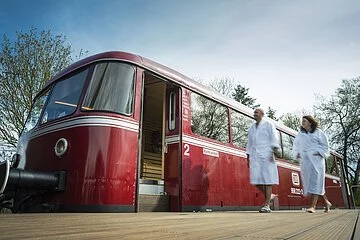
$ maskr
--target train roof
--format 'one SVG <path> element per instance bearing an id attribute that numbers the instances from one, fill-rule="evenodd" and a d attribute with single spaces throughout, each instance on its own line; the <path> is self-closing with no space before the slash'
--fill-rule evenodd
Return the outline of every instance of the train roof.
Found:
<path id="1" fill-rule="evenodd" d="M 55 81 L 71 72 L 72 72 L 86 65 L 96 62 L 107 60 L 118 60 L 131 63 L 135 65 L 139 66 L 165 78 L 170 79 L 179 85 L 212 99 L 216 100 L 223 104 L 248 116 L 253 117 L 253 109 L 250 108 L 218 92 L 213 89 L 202 84 L 178 72 L 163 65 L 141 56 L 130 53 L 118 51 L 109 51 L 90 56 L 74 63 L 57 74 L 46 84 L 45 89 Z M 295 136 L 297 132 L 294 130 L 277 121 L 267 118 L 268 120 L 273 121 L 276 127 L 280 130 Z"/>

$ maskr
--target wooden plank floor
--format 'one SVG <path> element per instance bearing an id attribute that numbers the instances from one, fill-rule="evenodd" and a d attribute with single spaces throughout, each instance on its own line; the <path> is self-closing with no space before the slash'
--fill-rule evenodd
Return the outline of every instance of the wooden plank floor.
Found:
<path id="1" fill-rule="evenodd" d="M 93 214 L 78 213 L 70 214 L 0 214 L 0 239 L 131 239 L 252 239 L 351 239 L 355 239 L 354 236 L 360 236 L 359 210 L 332 210 L 329 214 L 319 210 L 313 214 L 300 211 L 275 211 L 269 214 L 248 211 L 240 212 L 213 212 L 179 213 L 121 213 L 105 214 L 101 213 Z M 356 233 L 354 231 L 357 224 Z"/>

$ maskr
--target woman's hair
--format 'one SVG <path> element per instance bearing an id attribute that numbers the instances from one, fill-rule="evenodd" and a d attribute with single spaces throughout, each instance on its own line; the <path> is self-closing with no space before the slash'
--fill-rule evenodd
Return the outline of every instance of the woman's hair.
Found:
<path id="1" fill-rule="evenodd" d="M 310 122 L 311 126 L 311 131 L 309 132 L 313 133 L 319 126 L 319 123 L 313 116 L 309 115 L 306 115 L 302 117 L 304 118 Z"/>

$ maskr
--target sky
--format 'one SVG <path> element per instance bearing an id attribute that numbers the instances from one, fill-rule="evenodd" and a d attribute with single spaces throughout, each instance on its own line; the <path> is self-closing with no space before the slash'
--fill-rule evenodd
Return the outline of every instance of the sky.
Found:
<path id="1" fill-rule="evenodd" d="M 52 34 L 63 34 L 75 51 L 86 50 L 88 56 L 101 52 L 112 50 L 124 51 L 140 55 L 167 66 L 191 78 L 207 81 L 218 78 L 229 78 L 249 89 L 249 95 L 266 110 L 269 106 L 276 110 L 276 115 L 303 110 L 310 111 L 317 102 L 315 95 L 330 97 L 341 84 L 342 80 L 360 77 L 360 1 L 356 0 L 169 0 L 65 0 L 59 1 L 37 0 L 0 0 L 0 34 L 14 40 L 17 31 L 28 32 L 32 26 L 40 30 L 51 30 Z"/>

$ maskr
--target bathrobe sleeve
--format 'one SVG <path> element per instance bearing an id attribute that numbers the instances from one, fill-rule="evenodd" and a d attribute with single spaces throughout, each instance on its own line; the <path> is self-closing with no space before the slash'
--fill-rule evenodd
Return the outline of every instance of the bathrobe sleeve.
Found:
<path id="1" fill-rule="evenodd" d="M 269 128 L 271 139 L 271 146 L 273 149 L 276 148 L 280 148 L 279 141 L 279 137 L 274 124 L 270 122 L 269 121 L 270 126 Z"/>
<path id="2" fill-rule="evenodd" d="M 254 135 L 253 131 L 254 125 L 251 125 L 251 126 L 248 133 L 248 139 L 246 147 L 246 154 L 250 155 L 251 154 L 251 150 L 253 147 L 253 133 Z"/>
<path id="3" fill-rule="evenodd" d="M 325 134 L 319 129 L 320 130 L 316 130 L 316 141 L 317 145 L 316 145 L 315 149 L 324 159 L 329 153 L 329 147 L 328 140 Z"/>

